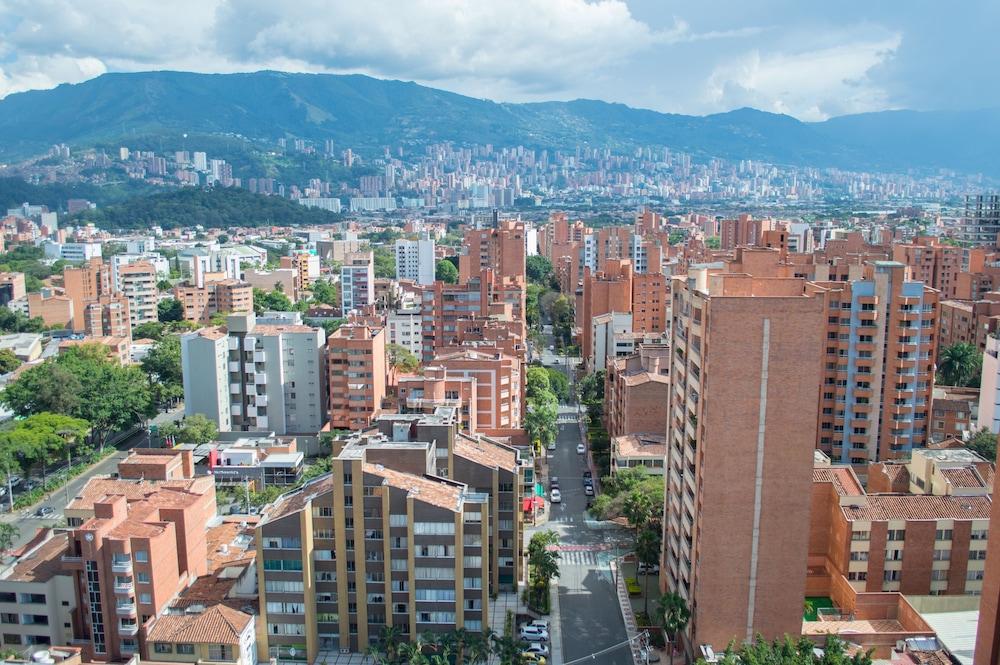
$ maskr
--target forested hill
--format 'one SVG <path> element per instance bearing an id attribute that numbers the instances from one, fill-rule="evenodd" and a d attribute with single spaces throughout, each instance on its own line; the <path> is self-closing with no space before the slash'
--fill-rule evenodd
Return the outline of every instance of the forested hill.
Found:
<path id="1" fill-rule="evenodd" d="M 333 223 L 341 219 L 339 215 L 327 211 L 305 207 L 282 197 L 260 195 L 236 188 L 185 188 L 164 193 L 134 197 L 118 203 L 74 215 L 73 221 L 79 223 L 93 222 L 99 227 L 109 229 L 142 229 L 157 225 L 165 228 L 203 226 L 207 228 L 226 228 L 234 226 L 263 226 L 268 225 L 289 226 Z"/>

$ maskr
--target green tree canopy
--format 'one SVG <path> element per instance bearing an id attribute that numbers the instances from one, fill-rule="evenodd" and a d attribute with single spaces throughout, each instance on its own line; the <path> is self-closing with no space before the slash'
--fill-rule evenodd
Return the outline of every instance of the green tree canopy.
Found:
<path id="1" fill-rule="evenodd" d="M 391 343 L 386 345 L 386 353 L 389 364 L 397 369 L 401 372 L 411 373 L 416 371 L 419 367 L 420 363 L 418 358 L 408 349 L 400 345 Z"/>
<path id="2" fill-rule="evenodd" d="M 2 349 L 0 352 L 0 374 L 6 374 L 15 370 L 21 365 L 21 361 L 16 356 L 10 349 Z"/>
<path id="3" fill-rule="evenodd" d="M 979 387 L 982 364 L 982 355 L 974 345 L 966 343 L 957 343 L 941 350 L 938 360 L 938 375 L 937 382 L 944 385 L 970 387 Z"/>
<path id="4" fill-rule="evenodd" d="M 527 399 L 535 399 L 543 395 L 552 394 L 549 374 L 544 367 L 532 366 L 528 366 L 526 374 L 526 395 Z"/>
<path id="5" fill-rule="evenodd" d="M 171 334 L 160 339 L 152 348 L 142 362 L 141 366 L 150 379 L 151 388 L 158 403 L 163 403 L 183 397 L 183 383 L 181 359 L 181 347 L 179 335 Z"/>
<path id="6" fill-rule="evenodd" d="M 396 268 L 394 251 L 388 245 L 373 245 L 374 275 L 377 278 L 395 278 L 395 272 Z"/>
<path id="7" fill-rule="evenodd" d="M 183 419 L 166 424 L 160 428 L 160 436 L 165 440 L 170 440 L 175 444 L 187 443 L 202 444 L 215 440 L 218 436 L 218 429 L 213 421 L 200 414 L 194 414 Z"/>
<path id="8" fill-rule="evenodd" d="M 560 402 L 569 402 L 571 395 L 571 388 L 569 380 L 564 372 L 556 368 L 549 367 L 545 369 L 548 373 L 549 383 L 551 391 Z"/>
<path id="9" fill-rule="evenodd" d="M 334 306 L 338 306 L 340 302 L 337 288 L 327 280 L 316 280 L 312 286 L 312 299 L 319 303 Z"/>
<path id="10" fill-rule="evenodd" d="M 255 314 L 259 315 L 267 311 L 291 311 L 293 308 L 292 302 L 284 292 L 278 288 L 269 292 L 259 288 L 253 288 L 253 306 Z"/>
<path id="11" fill-rule="evenodd" d="M 845 642 L 835 635 L 828 635 L 823 648 L 823 655 L 816 655 L 815 644 L 805 637 L 794 638 L 789 636 L 769 642 L 758 636 L 754 642 L 739 646 L 731 645 L 719 661 L 720 665 L 851 665 L 872 665 L 871 653 L 859 653 L 852 656 L 847 655 Z M 699 658 L 698 665 L 702 665 L 706 662 Z"/>
<path id="12" fill-rule="evenodd" d="M 549 393 L 547 398 L 541 396 L 528 401 L 528 409 L 524 421 L 525 428 L 531 440 L 542 446 L 546 446 L 555 441 L 558 430 L 557 420 L 558 414 L 558 408 L 555 399 Z"/>
<path id="13" fill-rule="evenodd" d="M 155 341 L 160 339 L 164 333 L 165 325 L 159 322 L 146 322 L 135 326 L 132 331 L 132 335 L 133 339 L 150 339 Z"/>
<path id="14" fill-rule="evenodd" d="M 435 280 L 450 284 L 456 284 L 458 281 L 459 273 L 454 264 L 446 259 L 442 259 L 436 263 L 435 270 Z"/>
<path id="15" fill-rule="evenodd" d="M 174 298 L 169 298 L 160 301 L 157 307 L 158 321 L 167 323 L 184 320 L 184 308 L 181 302 Z"/>
<path id="16" fill-rule="evenodd" d="M 997 435 L 993 434 L 989 429 L 984 427 L 975 433 L 966 444 L 967 448 L 992 462 L 996 462 L 997 452 Z"/>
<path id="17" fill-rule="evenodd" d="M 711 236 L 706 239 L 704 243 L 706 248 L 710 249 L 717 250 L 721 248 L 721 238 L 717 236 Z"/>
<path id="18" fill-rule="evenodd" d="M 526 276 L 529 281 L 538 284 L 547 284 L 552 272 L 552 264 L 548 259 L 540 255 L 527 256 L 526 263 Z"/>

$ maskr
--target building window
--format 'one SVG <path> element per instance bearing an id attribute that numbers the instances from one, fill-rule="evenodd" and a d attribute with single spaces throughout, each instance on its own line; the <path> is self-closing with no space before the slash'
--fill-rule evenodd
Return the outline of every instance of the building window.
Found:
<path id="1" fill-rule="evenodd" d="M 139 594 L 139 602 L 145 604 L 149 604 L 152 602 L 150 593 L 144 593 Z"/>
<path id="2" fill-rule="evenodd" d="M 173 646 L 171 643 L 159 642 L 154 642 L 154 652 L 160 654 L 173 654 Z"/>
<path id="3" fill-rule="evenodd" d="M 939 541 L 948 541 L 952 540 L 953 530 L 951 529 L 937 529 L 936 532 L 935 539 Z"/>
<path id="4" fill-rule="evenodd" d="M 140 571 L 136 573 L 136 581 L 141 584 L 148 584 L 150 581 L 150 577 L 148 573 Z"/>
<path id="5" fill-rule="evenodd" d="M 933 561 L 949 561 L 951 552 L 949 549 L 935 549 L 933 553 Z"/>
<path id="6" fill-rule="evenodd" d="M 139 563 L 148 563 L 148 552 L 144 550 L 137 550 L 133 552 L 134 560 Z"/>
<path id="7" fill-rule="evenodd" d="M 176 645 L 176 650 L 177 654 L 188 655 L 193 655 L 195 651 L 194 645 L 189 643 L 180 643 Z"/>

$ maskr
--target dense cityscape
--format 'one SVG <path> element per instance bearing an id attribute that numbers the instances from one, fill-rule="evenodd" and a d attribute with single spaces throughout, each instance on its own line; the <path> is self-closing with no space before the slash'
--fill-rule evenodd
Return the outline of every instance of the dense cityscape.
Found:
<path id="1" fill-rule="evenodd" d="M 925 9 L 850 6 L 746 8 L 622 0 L 343 4 L 339 3 L 110 3 L 85 10 L 59 2 L 0 5 L 0 662 L 10 665 L 675 665 L 1000 665 L 1000 536 L 1000 504 L 993 503 L 1000 421 L 1000 99 L 989 57 L 988 11 L 957 6 L 933 18 Z M 939 34 L 954 34 L 958 16 L 967 34 L 940 49 Z"/>

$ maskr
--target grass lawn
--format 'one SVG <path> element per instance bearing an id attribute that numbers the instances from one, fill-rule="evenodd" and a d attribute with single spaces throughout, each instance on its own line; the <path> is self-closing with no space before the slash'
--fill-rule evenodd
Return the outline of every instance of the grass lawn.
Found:
<path id="1" fill-rule="evenodd" d="M 818 610 L 828 608 L 834 608 L 835 606 L 830 597 L 806 597 L 804 601 L 810 605 L 804 607 L 804 621 L 816 621 L 818 618 Z"/>

